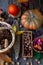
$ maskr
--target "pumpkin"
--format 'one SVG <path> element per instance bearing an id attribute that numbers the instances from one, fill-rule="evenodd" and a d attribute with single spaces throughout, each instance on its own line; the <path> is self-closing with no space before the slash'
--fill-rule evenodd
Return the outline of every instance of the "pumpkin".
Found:
<path id="1" fill-rule="evenodd" d="M 41 26 L 42 22 L 42 14 L 36 9 L 32 9 L 34 10 L 29 10 L 24 13 L 21 18 L 21 22 L 24 27 L 28 29 L 35 30 L 39 28 Z"/>
<path id="2" fill-rule="evenodd" d="M 28 0 L 18 0 L 19 4 L 20 3 L 28 2 Z"/>
<path id="3" fill-rule="evenodd" d="M 10 4 L 8 7 L 8 13 L 14 16 L 18 15 L 19 11 L 19 10 L 18 6 L 14 4 Z"/>

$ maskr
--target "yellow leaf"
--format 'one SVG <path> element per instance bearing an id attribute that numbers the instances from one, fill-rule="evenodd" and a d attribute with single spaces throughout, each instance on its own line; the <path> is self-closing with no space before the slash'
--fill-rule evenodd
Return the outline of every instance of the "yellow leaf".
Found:
<path id="1" fill-rule="evenodd" d="M 18 35 L 23 33 L 25 31 L 19 31 L 15 34 L 19 34 Z"/>

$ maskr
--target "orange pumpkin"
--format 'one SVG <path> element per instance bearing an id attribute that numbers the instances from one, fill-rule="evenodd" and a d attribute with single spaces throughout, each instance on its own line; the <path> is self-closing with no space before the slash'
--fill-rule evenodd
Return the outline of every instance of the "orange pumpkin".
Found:
<path id="1" fill-rule="evenodd" d="M 28 29 L 36 30 L 37 29 L 41 26 L 42 22 L 42 14 L 36 9 L 32 9 L 34 10 L 29 10 L 24 13 L 21 18 L 21 22 L 24 27 Z"/>

